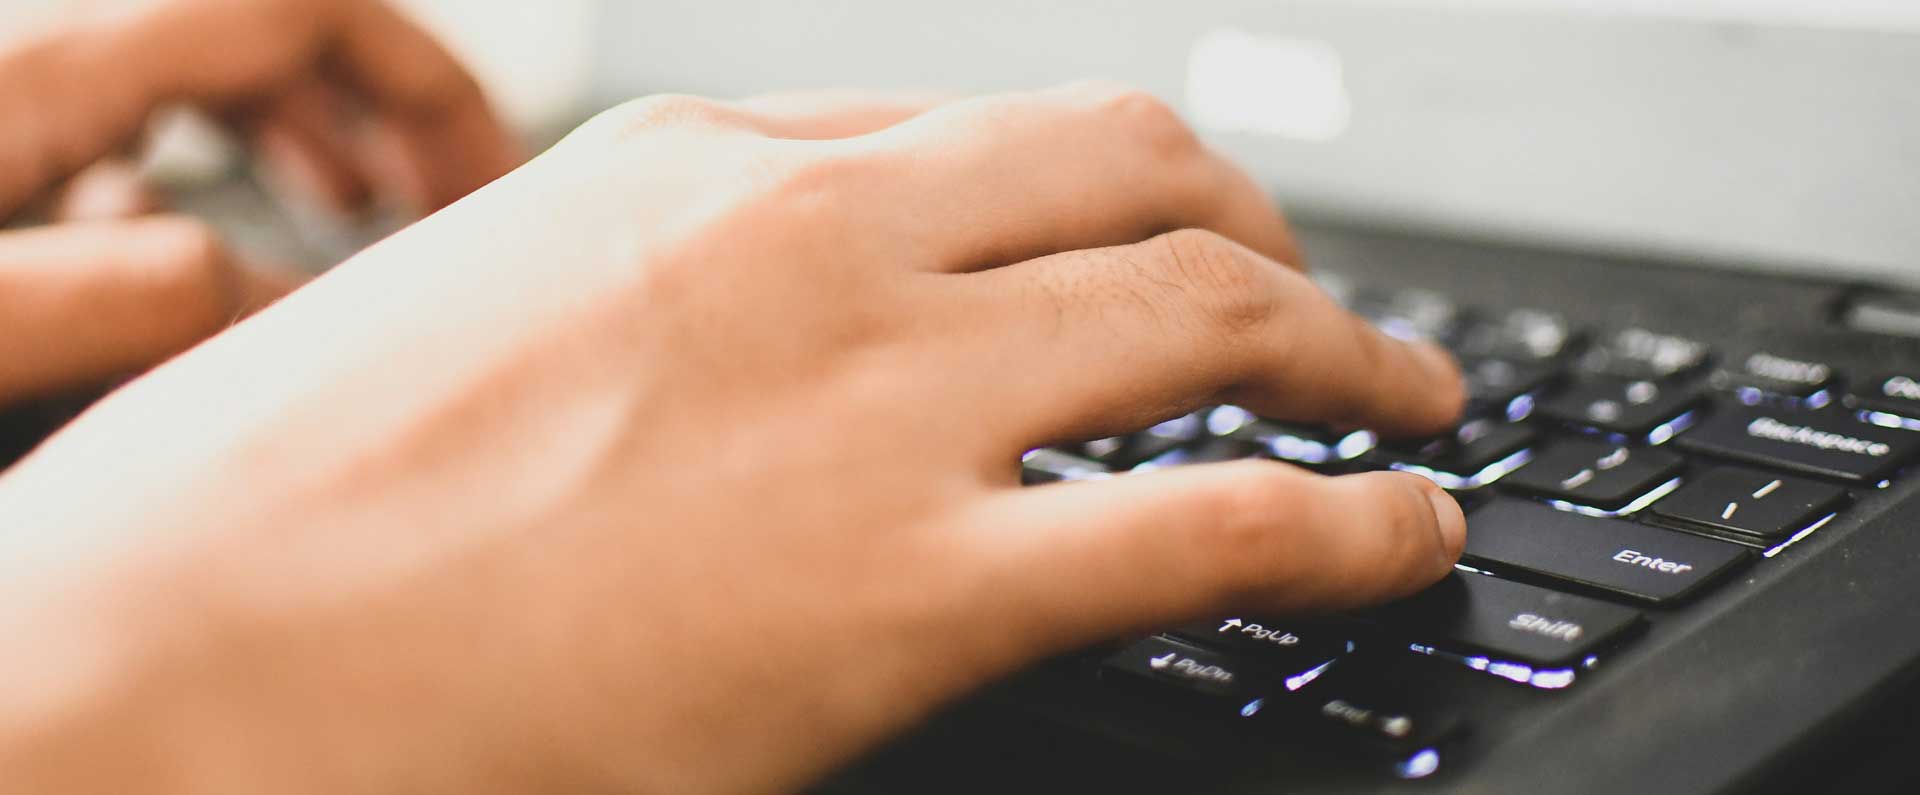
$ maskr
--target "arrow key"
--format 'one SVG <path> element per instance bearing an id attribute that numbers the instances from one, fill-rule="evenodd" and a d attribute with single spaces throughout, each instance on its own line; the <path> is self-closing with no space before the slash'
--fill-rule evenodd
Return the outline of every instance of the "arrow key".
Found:
<path id="1" fill-rule="evenodd" d="M 1237 706 L 1264 695 L 1269 678 L 1256 674 L 1244 660 L 1164 638 L 1154 637 L 1138 642 L 1107 659 L 1100 669 L 1101 678 L 1149 684 L 1209 699 L 1231 701 Z"/>
<path id="2" fill-rule="evenodd" d="M 1308 627 L 1235 617 L 1214 621 L 1198 622 L 1183 626 L 1168 633 L 1201 646 L 1244 654 L 1264 672 L 1285 677 L 1290 689 L 1297 689 L 1352 647 L 1347 638 L 1330 632 L 1325 627 Z"/>

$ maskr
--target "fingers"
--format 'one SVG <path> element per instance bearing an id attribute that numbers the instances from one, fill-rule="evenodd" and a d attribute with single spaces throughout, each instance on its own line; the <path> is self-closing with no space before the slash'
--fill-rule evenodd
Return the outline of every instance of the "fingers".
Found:
<path id="1" fill-rule="evenodd" d="M 989 573 L 978 583 L 982 615 L 1018 625 L 995 627 L 1063 649 L 1128 632 L 1162 627 L 1225 610 L 1258 610 L 1278 615 L 1356 607 L 1412 593 L 1447 575 L 1465 544 L 1465 521 L 1456 502 L 1423 477 L 1383 472 L 1329 479 L 1274 462 L 1245 461 L 1129 474 L 1114 478 L 1006 491 L 966 515 L 959 538 L 967 557 Z"/>
<path id="2" fill-rule="evenodd" d="M 251 130 L 255 150 L 276 177 L 289 183 L 289 187 L 339 213 L 350 213 L 366 206 L 376 196 L 363 141 L 349 125 L 347 115 L 350 102 L 338 89 L 316 78 L 306 78 L 238 114 L 238 126 Z"/>
<path id="3" fill-rule="evenodd" d="M 370 102 L 376 120 L 390 136 L 395 161 L 415 187 L 413 199 L 428 210 L 440 208 L 515 168 L 524 158 L 519 145 L 494 112 L 476 80 L 442 45 L 387 4 L 370 0 L 327 4 L 339 14 L 337 61 L 349 81 Z"/>
<path id="4" fill-rule="evenodd" d="M 64 223 L 126 219 L 157 212 L 164 202 L 134 164 L 119 160 L 107 160 L 96 164 L 72 179 L 55 199 L 52 216 L 55 221 Z"/>
<path id="5" fill-rule="evenodd" d="M 1452 357 L 1435 345 L 1394 340 L 1333 302 L 1305 277 L 1215 233 L 1186 229 L 1130 245 L 1056 255 L 963 278 L 957 323 L 994 325 L 1006 333 L 955 337 L 997 347 L 987 355 L 1006 363 L 985 399 L 1020 405 L 998 417 L 1008 427 L 1003 456 L 1044 444 L 1123 433 L 1205 405 L 1233 402 L 1270 417 L 1369 428 L 1394 437 L 1437 433 L 1457 421 L 1466 397 Z"/>
<path id="6" fill-rule="evenodd" d="M 236 265 L 217 237 L 201 223 L 177 217 L 156 217 L 131 221 L 71 224 L 0 234 L 0 339 L 9 353 L 0 359 L 0 403 L 87 386 L 145 369 L 226 327 L 252 304 L 260 305 L 291 286 L 283 277 L 257 276 Z"/>
<path id="7" fill-rule="evenodd" d="M 390 136 L 408 193 L 400 198 L 424 211 L 440 207 L 505 173 L 521 161 L 520 149 L 467 70 L 425 32 L 377 0 L 253 0 L 173 0 L 71 28 L 60 35 L 0 55 L 0 117 L 29 121 L 9 131 L 9 143 L 0 153 L 0 214 L 19 206 L 38 191 L 102 157 L 137 136 L 152 109 L 171 103 L 189 103 L 220 110 L 257 101 L 284 88 L 327 79 L 361 104 L 369 121 Z"/>
<path id="8" fill-rule="evenodd" d="M 884 196 L 873 205 L 896 208 L 892 224 L 909 231 L 916 250 L 944 270 L 978 270 L 1063 251 L 1136 242 L 1158 233 L 1183 228 L 1207 228 L 1240 242 L 1278 262 L 1300 265 L 1292 234 L 1266 194 L 1244 173 L 1207 150 L 1188 127 L 1160 100 L 1136 90 L 1097 84 L 1080 84 L 1039 92 L 986 97 L 944 105 L 874 137 L 887 167 L 859 189 Z"/>

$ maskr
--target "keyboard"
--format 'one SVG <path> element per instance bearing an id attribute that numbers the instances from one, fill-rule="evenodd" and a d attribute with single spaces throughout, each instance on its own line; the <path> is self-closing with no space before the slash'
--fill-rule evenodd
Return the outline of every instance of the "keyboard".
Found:
<path id="1" fill-rule="evenodd" d="M 1507 740 L 1476 735 L 1473 709 L 1455 709 L 1443 692 L 1451 681 L 1473 679 L 1520 692 L 1528 705 L 1576 696 L 1589 678 L 1634 655 L 1643 637 L 1693 612 L 1704 598 L 1756 572 L 1895 485 L 1920 454 L 1920 369 L 1851 369 L 1789 339 L 1715 338 L 1673 330 L 1638 312 L 1618 312 L 1632 323 L 1579 323 L 1550 308 L 1468 303 L 1434 290 L 1355 285 L 1335 274 L 1323 286 L 1357 313 L 1394 337 L 1436 340 L 1457 354 L 1469 385 L 1470 405 L 1460 425 L 1431 439 L 1391 439 L 1259 416 L 1237 406 L 1217 406 L 1122 436 L 1032 451 L 1022 461 L 1027 485 L 1119 476 L 1127 472 L 1246 458 L 1273 459 L 1329 475 L 1391 469 L 1426 476 L 1455 496 L 1468 516 L 1469 538 L 1457 572 L 1427 591 L 1393 604 L 1334 617 L 1227 615 L 1103 646 L 1053 666 L 1049 674 L 1091 683 L 1088 692 L 1120 711 L 1216 724 L 1259 747 L 1304 748 L 1390 779 L 1420 779 L 1436 774 L 1457 751 Z"/>

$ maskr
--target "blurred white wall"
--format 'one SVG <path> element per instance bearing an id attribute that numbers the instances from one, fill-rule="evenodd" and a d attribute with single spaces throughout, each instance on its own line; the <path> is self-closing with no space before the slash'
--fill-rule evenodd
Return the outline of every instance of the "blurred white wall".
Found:
<path id="1" fill-rule="evenodd" d="M 598 0 L 394 0 L 443 37 L 477 73 L 503 111 L 523 126 L 540 127 L 570 120 L 589 88 L 593 65 L 594 22 L 601 4 Z M 93 8 L 123 4 L 130 0 L 0 0 L 0 42 L 56 22 L 63 14 L 80 13 Z"/>
<path id="2" fill-rule="evenodd" d="M 996 91 L 1095 75 L 1128 80 L 1181 105 L 1202 132 L 1302 213 L 1452 228 L 1472 234 L 1754 264 L 1795 271 L 1861 274 L 1920 286 L 1920 178 L 1920 0 L 967 0 L 702 0 L 698 2 L 606 2 L 597 95 L 602 103 L 653 90 L 728 96 L 821 85 Z"/>

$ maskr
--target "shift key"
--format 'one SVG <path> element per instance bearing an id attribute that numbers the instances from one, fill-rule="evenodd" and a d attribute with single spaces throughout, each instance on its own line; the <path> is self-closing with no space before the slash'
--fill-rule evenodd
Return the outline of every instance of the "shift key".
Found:
<path id="1" fill-rule="evenodd" d="M 1370 611 L 1361 617 L 1379 622 L 1400 638 L 1460 655 L 1483 655 L 1542 668 L 1569 667 L 1624 638 L 1641 625 L 1641 612 L 1625 606 L 1478 574 L 1457 573 L 1416 595 Z"/>
<path id="2" fill-rule="evenodd" d="M 1678 601 L 1749 559 L 1749 551 L 1742 546 L 1640 524 L 1561 511 L 1542 504 L 1503 497 L 1486 504 L 1469 515 L 1469 529 L 1464 558 L 1495 572 L 1511 572 L 1589 587 L 1648 603 Z"/>

